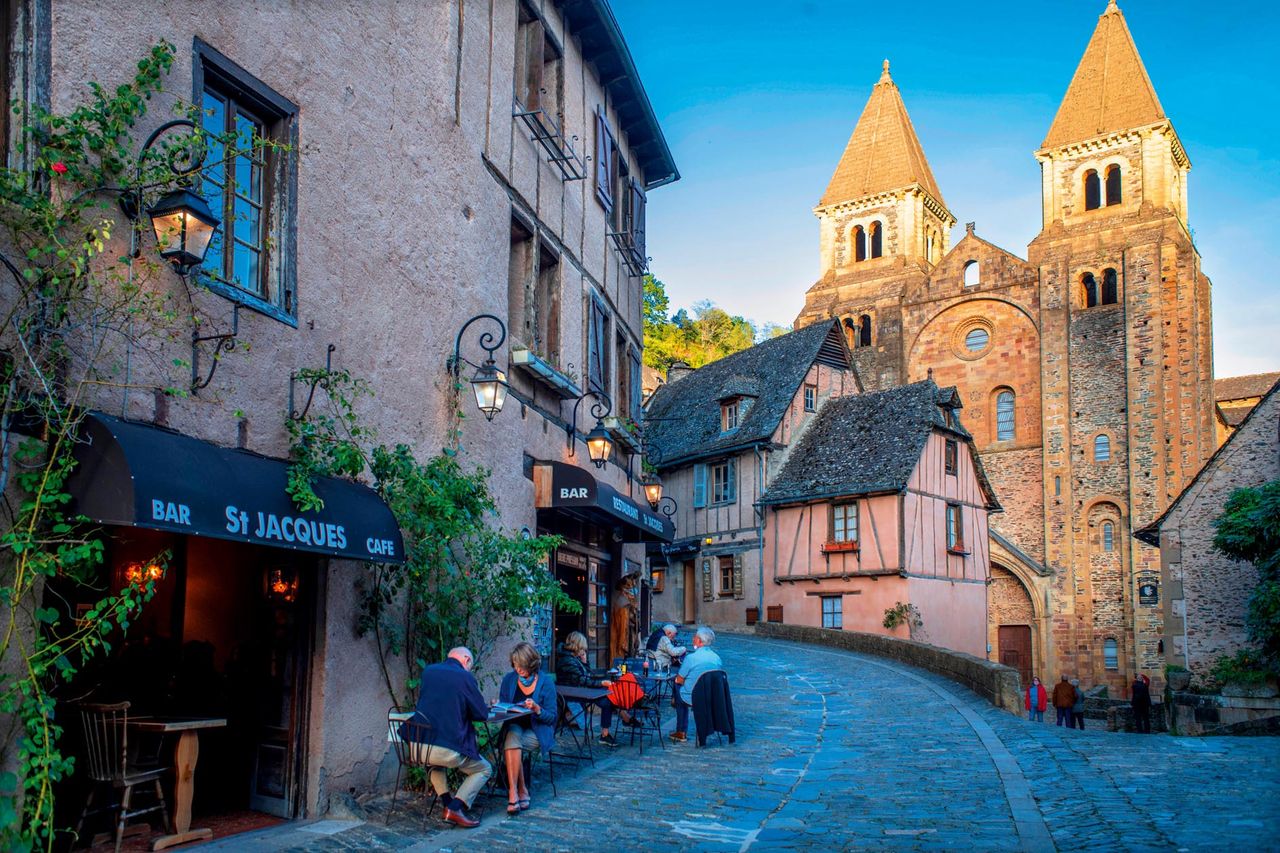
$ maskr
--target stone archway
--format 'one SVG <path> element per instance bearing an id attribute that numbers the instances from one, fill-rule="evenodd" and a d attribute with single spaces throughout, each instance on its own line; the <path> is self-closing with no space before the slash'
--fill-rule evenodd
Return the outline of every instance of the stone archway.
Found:
<path id="1" fill-rule="evenodd" d="M 1029 684 L 1032 675 L 1039 674 L 1038 667 L 1042 660 L 1038 641 L 1037 620 L 1033 598 L 1027 588 L 1014 572 L 993 561 L 991 565 L 991 583 L 988 593 L 988 626 L 993 660 L 1019 670 L 1023 685 Z"/>

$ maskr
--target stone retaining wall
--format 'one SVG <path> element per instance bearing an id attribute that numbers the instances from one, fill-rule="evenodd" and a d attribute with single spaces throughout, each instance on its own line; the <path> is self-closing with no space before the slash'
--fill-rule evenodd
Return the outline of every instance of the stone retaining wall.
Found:
<path id="1" fill-rule="evenodd" d="M 874 634 L 773 623 L 758 623 L 754 629 L 758 636 L 829 646 L 891 659 L 944 676 L 968 688 L 998 707 L 1015 714 L 1024 714 L 1024 704 L 1019 673 L 1015 669 L 966 654 L 914 641 Z"/>

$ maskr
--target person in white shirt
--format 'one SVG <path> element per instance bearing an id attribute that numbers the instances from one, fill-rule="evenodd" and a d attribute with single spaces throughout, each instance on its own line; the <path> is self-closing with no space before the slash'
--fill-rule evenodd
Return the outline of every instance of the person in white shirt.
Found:
<path id="1" fill-rule="evenodd" d="M 654 653 L 659 668 L 670 668 L 674 662 L 677 666 L 680 660 L 688 651 L 685 647 L 675 645 L 674 640 L 677 634 L 677 630 L 673 624 L 666 624 L 663 628 L 663 634 L 659 640 L 658 645 Z"/>

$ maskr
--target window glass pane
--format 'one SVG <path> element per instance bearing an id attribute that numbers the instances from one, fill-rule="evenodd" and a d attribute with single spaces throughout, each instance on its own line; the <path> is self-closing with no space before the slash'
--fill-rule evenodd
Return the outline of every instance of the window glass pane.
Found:
<path id="1" fill-rule="evenodd" d="M 1114 526 L 1109 522 L 1103 524 L 1102 530 L 1103 546 L 1104 550 L 1110 552 L 1114 550 Z"/>
<path id="2" fill-rule="evenodd" d="M 205 91 L 202 108 L 205 114 L 202 119 L 202 126 L 211 134 L 220 135 L 226 132 L 226 104 L 224 99 L 214 93 Z M 207 139 L 207 147 L 205 176 L 214 180 L 220 184 L 224 182 L 223 168 L 222 164 L 225 157 L 225 153 L 221 140 Z"/>
<path id="3" fill-rule="evenodd" d="M 965 345 L 968 350 L 974 352 L 980 351 L 986 347 L 989 341 L 989 333 L 984 328 L 975 328 L 967 333 L 965 339 Z"/>
<path id="4" fill-rule="evenodd" d="M 260 293 L 259 263 L 260 251 L 241 245 L 237 245 L 234 257 L 234 282 L 237 286 L 254 293 Z"/>
<path id="5" fill-rule="evenodd" d="M 256 206 L 237 195 L 234 204 L 234 235 L 236 239 L 252 248 L 259 248 L 261 241 L 260 227 L 261 221 L 261 211 Z"/>
<path id="6" fill-rule="evenodd" d="M 1094 448 L 1095 461 L 1101 462 L 1104 461 L 1109 461 L 1110 455 L 1110 444 L 1109 437 L 1105 435 L 1099 435 L 1095 437 Z"/>
<path id="7" fill-rule="evenodd" d="M 1118 668 L 1118 651 L 1116 639 L 1107 638 L 1104 643 L 1104 656 L 1105 668 L 1114 670 Z"/>
<path id="8" fill-rule="evenodd" d="M 224 275 L 222 246 L 224 229 L 220 227 L 214 231 L 203 264 L 203 269 L 214 275 L 221 277 Z"/>
<path id="9" fill-rule="evenodd" d="M 1015 436 L 1015 395 L 1009 391 L 1004 391 L 997 396 L 997 440 L 1012 440 Z"/>

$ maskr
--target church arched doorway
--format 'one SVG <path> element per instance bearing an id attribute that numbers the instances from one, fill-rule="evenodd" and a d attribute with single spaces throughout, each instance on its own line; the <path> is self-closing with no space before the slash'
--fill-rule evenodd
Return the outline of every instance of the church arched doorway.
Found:
<path id="1" fill-rule="evenodd" d="M 1029 684 L 1034 671 L 1036 657 L 1034 643 L 1035 613 L 1030 593 L 1017 576 L 1007 569 L 993 562 L 991 566 L 991 586 L 989 590 L 989 620 L 996 633 L 996 660 L 1019 671 L 1023 686 Z"/>

